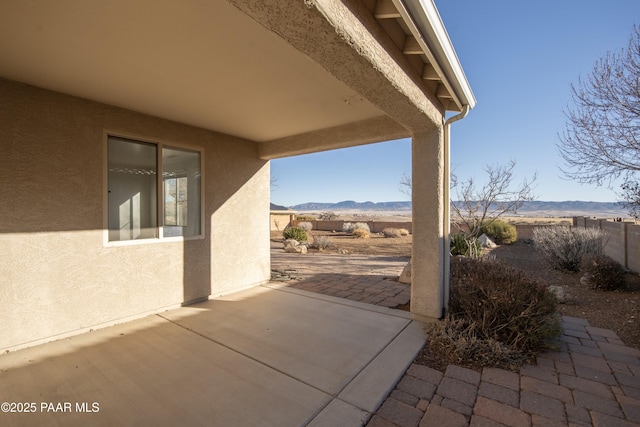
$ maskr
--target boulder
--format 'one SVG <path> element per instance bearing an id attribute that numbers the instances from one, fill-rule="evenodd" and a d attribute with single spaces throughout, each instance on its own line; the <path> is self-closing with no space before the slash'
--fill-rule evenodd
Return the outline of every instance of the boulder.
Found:
<path id="1" fill-rule="evenodd" d="M 398 279 L 399 283 L 411 284 L 411 261 L 409 261 L 405 266 L 403 270 Z"/>
<path id="2" fill-rule="evenodd" d="M 562 286 L 551 285 L 547 287 L 549 288 L 548 289 L 556 298 L 559 304 L 565 304 L 571 301 L 572 299 L 571 295 L 568 292 L 566 288 Z"/>
<path id="3" fill-rule="evenodd" d="M 285 250 L 288 246 L 294 246 L 294 247 L 299 245 L 299 242 L 294 239 L 288 239 L 284 240 L 284 246 Z"/>
<path id="4" fill-rule="evenodd" d="M 485 234 L 482 234 L 478 239 L 482 247 L 489 248 L 493 248 L 497 246 L 491 239 L 490 237 Z"/>
<path id="5" fill-rule="evenodd" d="M 585 273 L 580 279 L 580 284 L 584 286 L 589 287 L 591 286 L 590 281 L 590 275 L 587 273 Z"/>
<path id="6" fill-rule="evenodd" d="M 308 252 L 308 248 L 306 244 L 301 244 L 297 241 L 293 239 L 287 239 L 284 243 L 284 251 L 288 253 L 298 253 L 305 254 Z"/>

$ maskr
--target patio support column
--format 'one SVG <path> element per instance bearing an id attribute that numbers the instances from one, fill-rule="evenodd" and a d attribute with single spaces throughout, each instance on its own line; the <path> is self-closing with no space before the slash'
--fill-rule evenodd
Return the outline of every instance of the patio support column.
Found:
<path id="1" fill-rule="evenodd" d="M 413 234 L 411 288 L 411 311 L 417 320 L 432 321 L 442 317 L 445 304 L 443 296 L 447 295 L 448 278 L 445 273 L 445 254 L 449 253 L 445 245 L 446 237 L 444 231 L 445 197 L 444 185 L 447 181 L 444 174 L 448 172 L 445 167 L 444 138 L 442 125 L 414 135 L 412 139 L 412 168 Z"/>

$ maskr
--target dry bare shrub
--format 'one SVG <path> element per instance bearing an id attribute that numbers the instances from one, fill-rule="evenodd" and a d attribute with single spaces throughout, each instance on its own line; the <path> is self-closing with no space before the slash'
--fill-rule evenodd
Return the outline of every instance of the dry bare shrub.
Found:
<path id="1" fill-rule="evenodd" d="M 301 228 L 307 232 L 311 231 L 313 228 L 313 227 L 312 223 L 307 221 L 302 221 L 304 222 L 300 222 L 296 225 L 300 228 Z"/>
<path id="2" fill-rule="evenodd" d="M 399 228 L 401 229 L 398 229 L 401 236 L 409 236 L 410 234 L 410 233 L 407 229 L 403 228 Z"/>
<path id="3" fill-rule="evenodd" d="M 323 212 L 318 216 L 318 220 L 325 221 L 331 221 L 337 219 L 338 216 L 334 212 L 326 211 L 324 212 Z"/>
<path id="4" fill-rule="evenodd" d="M 353 231 L 355 227 L 355 226 L 353 223 L 349 222 L 344 222 L 342 228 L 343 231 L 349 234 L 351 234 Z"/>
<path id="5" fill-rule="evenodd" d="M 369 234 L 370 233 L 370 229 L 368 224 L 363 222 L 357 222 L 354 226 L 354 231 L 360 229 L 366 230 Z"/>
<path id="6" fill-rule="evenodd" d="M 451 291 L 449 307 L 450 312 L 448 320 L 429 330 L 431 339 L 455 355 L 456 363 L 472 367 L 489 366 L 496 366 L 510 367 L 525 360 L 537 352 L 553 348 L 560 333 L 559 319 L 555 309 L 556 303 L 555 298 L 546 287 L 527 277 L 521 272 L 496 262 L 462 257 L 456 257 L 451 259 Z"/>
<path id="7" fill-rule="evenodd" d="M 454 320 L 449 316 L 443 320 L 436 322 L 428 326 L 427 331 L 429 336 L 427 351 L 432 354 L 434 359 L 445 360 L 447 365 L 454 364 L 474 368 L 493 367 L 516 371 L 529 359 L 527 355 L 511 347 L 493 339 L 480 339 L 475 332 L 475 324 L 468 324 L 462 319 Z"/>
<path id="8" fill-rule="evenodd" d="M 352 235 L 353 236 L 357 238 L 368 238 L 370 237 L 370 233 L 369 230 L 362 228 L 357 228 L 353 230 Z"/>
<path id="9" fill-rule="evenodd" d="M 331 239 L 327 236 L 314 236 L 314 240 L 313 245 L 316 248 L 320 250 L 326 249 L 332 247 Z"/>
<path id="10" fill-rule="evenodd" d="M 581 264 L 586 257 L 591 256 L 602 255 L 606 241 L 606 235 L 603 231 L 593 228 L 582 228 L 562 226 L 552 226 L 550 227 L 537 227 L 533 229 L 533 239 L 536 250 L 551 267 L 555 269 L 575 272 L 579 271 Z"/>
<path id="11" fill-rule="evenodd" d="M 401 234 L 399 229 L 395 228 L 384 228 L 382 232 L 383 236 L 389 238 L 394 238 L 401 237 Z"/>
<path id="12" fill-rule="evenodd" d="M 367 223 L 359 222 L 355 223 L 348 222 L 343 223 L 343 231 L 353 235 L 355 235 L 357 230 L 364 230 L 357 233 L 361 234 L 355 237 L 365 237 L 364 234 L 366 234 L 366 237 L 369 237 L 370 229 Z"/>
<path id="13" fill-rule="evenodd" d="M 588 277 L 589 286 L 594 289 L 609 291 L 615 291 L 623 288 L 625 284 L 625 270 L 618 262 L 605 255 L 598 255 L 587 258 L 584 263 L 583 268 Z"/>

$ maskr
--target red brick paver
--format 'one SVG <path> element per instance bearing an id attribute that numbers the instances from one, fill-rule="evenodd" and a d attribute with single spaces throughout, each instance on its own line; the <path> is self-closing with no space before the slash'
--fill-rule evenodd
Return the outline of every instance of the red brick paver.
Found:
<path id="1" fill-rule="evenodd" d="M 480 372 L 472 371 L 458 366 L 450 365 L 444 374 L 426 367 L 412 365 L 398 384 L 422 371 L 424 380 L 434 386 L 436 391 L 428 404 L 416 396 L 413 400 L 409 390 L 405 391 L 407 400 L 418 402 L 414 407 L 424 412 L 419 426 L 460 426 L 483 427 L 518 426 L 570 426 L 623 427 L 640 426 L 640 351 L 619 344 L 617 336 L 611 331 L 590 327 L 584 319 L 564 318 L 563 324 L 572 336 L 583 332 L 586 336 L 577 341 L 563 337 L 564 345 L 560 352 L 540 354 L 537 365 L 525 365 L 517 373 L 495 368 L 485 368 Z M 598 348 L 600 353 L 589 351 L 584 350 Z M 377 414 L 381 419 L 385 420 L 384 415 Z M 592 340 L 591 333 L 596 334 Z"/>
<path id="2" fill-rule="evenodd" d="M 412 364 L 368 423 L 367 427 L 418 426 L 454 427 L 553 426 L 640 427 L 640 351 L 626 346 L 613 331 L 590 326 L 585 319 L 562 317 L 563 333 L 561 351 L 541 354 L 537 357 L 536 364 L 523 366 L 518 373 L 495 368 L 484 368 L 481 373 L 454 365 L 449 366 L 444 373 L 422 365 Z M 390 257 L 385 267 L 384 260 L 376 259 L 371 264 L 362 263 L 362 258 L 337 258 L 329 269 L 325 263 L 309 267 L 296 279 L 284 284 L 297 288 L 393 308 L 409 303 L 411 286 L 396 282 L 406 260 Z M 290 259 L 278 264 L 289 268 Z"/>

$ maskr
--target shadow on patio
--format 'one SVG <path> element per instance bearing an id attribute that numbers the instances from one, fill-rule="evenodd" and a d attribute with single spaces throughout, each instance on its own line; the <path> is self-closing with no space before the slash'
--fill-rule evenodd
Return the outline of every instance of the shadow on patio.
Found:
<path id="1" fill-rule="evenodd" d="M 126 424 L 247 426 L 360 425 L 375 411 L 423 345 L 424 335 L 421 324 L 412 321 L 408 313 L 270 284 L 108 328 L 0 356 L 0 394 L 22 412 L 0 412 L 0 425 L 122 425 Z M 24 414 L 25 403 L 33 412 Z"/>

